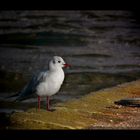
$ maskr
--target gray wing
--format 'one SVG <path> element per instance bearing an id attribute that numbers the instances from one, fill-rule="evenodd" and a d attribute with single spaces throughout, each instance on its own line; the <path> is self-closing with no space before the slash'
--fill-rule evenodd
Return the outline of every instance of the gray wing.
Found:
<path id="1" fill-rule="evenodd" d="M 16 100 L 16 101 L 20 101 L 26 99 L 32 95 L 32 94 L 36 92 L 36 89 L 39 84 L 44 81 L 45 78 L 47 74 L 47 72 L 41 72 L 37 75 L 33 76 L 30 82 L 24 87 L 22 91 L 20 91 L 18 95 L 19 95 L 17 99 Z"/>

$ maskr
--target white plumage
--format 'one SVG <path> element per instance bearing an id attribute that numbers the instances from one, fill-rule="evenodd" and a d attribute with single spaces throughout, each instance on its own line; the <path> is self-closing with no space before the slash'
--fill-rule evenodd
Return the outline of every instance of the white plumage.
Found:
<path id="1" fill-rule="evenodd" d="M 51 96 L 58 92 L 64 80 L 64 73 L 62 69 L 61 67 L 61 69 L 57 69 L 54 71 L 48 70 L 50 71 L 48 71 L 43 74 L 44 80 L 41 82 L 40 83 L 37 87 L 36 95 L 37 94 L 39 96 Z"/>
<path id="2" fill-rule="evenodd" d="M 21 100 L 25 99 L 29 96 L 35 93 L 36 94 L 38 95 L 38 107 L 40 110 L 40 97 L 45 96 L 47 97 L 47 110 L 51 110 L 49 108 L 49 97 L 57 93 L 59 90 L 64 80 L 65 75 L 64 74 L 63 67 L 69 67 L 70 65 L 65 63 L 65 62 L 62 58 L 58 56 L 54 56 L 52 60 L 50 60 L 49 65 L 49 69 L 47 71 L 43 71 L 41 72 L 37 75 L 33 76 L 33 77 L 29 83 L 25 86 L 23 90 L 18 93 L 18 97 L 17 100 Z"/>

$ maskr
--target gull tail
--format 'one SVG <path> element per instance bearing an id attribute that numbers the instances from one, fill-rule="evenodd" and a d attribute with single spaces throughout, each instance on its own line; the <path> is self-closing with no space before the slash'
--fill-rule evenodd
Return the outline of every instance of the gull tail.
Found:
<path id="1" fill-rule="evenodd" d="M 7 97 L 5 98 L 7 99 L 17 97 L 12 101 L 17 102 L 24 100 L 25 99 L 20 97 L 20 92 L 19 92 L 15 94 Z"/>
<path id="2" fill-rule="evenodd" d="M 13 95 L 9 95 L 11 96 L 6 97 L 6 99 L 15 97 L 19 96 L 19 92 Z"/>
<path id="3" fill-rule="evenodd" d="M 9 100 L 11 97 L 11 99 L 15 97 L 17 99 L 12 100 L 16 102 L 19 100 L 17 100 L 20 94 L 20 92 L 17 92 L 16 94 L 5 97 L 6 100 Z"/>

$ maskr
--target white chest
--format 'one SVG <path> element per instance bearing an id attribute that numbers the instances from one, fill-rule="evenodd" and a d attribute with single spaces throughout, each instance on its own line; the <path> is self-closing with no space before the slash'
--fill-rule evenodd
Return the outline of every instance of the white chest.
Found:
<path id="1" fill-rule="evenodd" d="M 59 90 L 64 80 L 64 74 L 63 69 L 62 71 L 54 72 L 49 72 L 44 81 L 39 84 L 37 88 L 37 95 L 42 96 L 50 96 L 56 94 Z"/>

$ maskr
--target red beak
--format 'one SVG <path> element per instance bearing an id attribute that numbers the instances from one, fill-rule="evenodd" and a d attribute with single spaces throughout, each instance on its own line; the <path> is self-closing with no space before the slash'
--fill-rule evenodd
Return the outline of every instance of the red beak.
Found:
<path id="1" fill-rule="evenodd" d="M 70 67 L 71 65 L 65 63 L 64 65 L 65 69 L 66 67 Z"/>

